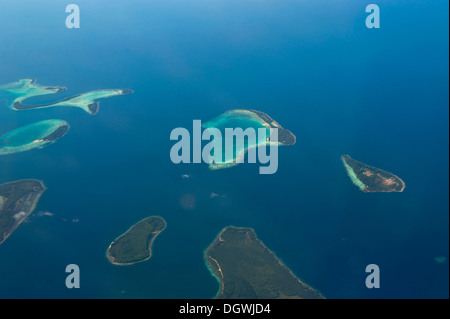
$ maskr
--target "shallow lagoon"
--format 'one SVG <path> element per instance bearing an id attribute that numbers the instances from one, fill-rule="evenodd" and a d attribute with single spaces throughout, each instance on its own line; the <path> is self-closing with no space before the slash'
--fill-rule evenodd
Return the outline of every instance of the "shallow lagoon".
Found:
<path id="1" fill-rule="evenodd" d="M 266 114 L 259 111 L 240 109 L 228 111 L 214 118 L 203 124 L 206 130 L 213 134 L 212 130 L 217 129 L 221 134 L 221 139 L 214 138 L 212 142 L 213 147 L 217 147 L 222 149 L 222 156 L 214 157 L 215 161 L 209 164 L 209 168 L 213 170 L 232 167 L 244 161 L 244 157 L 247 152 L 255 152 L 257 147 L 275 145 L 273 146 L 286 145 L 291 145 L 295 143 L 295 136 L 289 131 L 283 128 L 275 121 Z M 239 140 L 232 132 L 237 129 L 242 130 L 244 135 L 247 129 L 250 129 L 245 138 L 243 134 Z M 292 141 L 287 143 L 279 139 L 281 133 L 291 136 Z M 278 129 L 275 136 L 271 130 L 273 128 Z M 256 153 L 255 153 L 252 162 L 256 162 Z"/>
<path id="2" fill-rule="evenodd" d="M 20 127 L 9 132 L 0 137 L 0 155 L 5 155 L 18 153 L 44 147 L 55 142 L 58 139 L 65 135 L 69 129 L 69 125 L 65 120 L 52 119 L 37 122 Z"/>

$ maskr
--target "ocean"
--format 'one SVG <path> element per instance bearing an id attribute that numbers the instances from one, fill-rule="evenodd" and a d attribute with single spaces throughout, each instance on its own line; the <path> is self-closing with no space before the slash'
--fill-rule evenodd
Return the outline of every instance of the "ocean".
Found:
<path id="1" fill-rule="evenodd" d="M 335 1 L 176 0 L 152 1 L 131 0 L 123 2 L 75 0 L 80 9 L 80 29 L 66 29 L 66 4 L 59 1 L 0 1 L 0 85 L 24 78 L 35 78 L 39 84 L 68 87 L 62 94 L 30 98 L 29 103 L 42 103 L 96 89 L 123 88 L 134 90 L 134 94 L 101 100 L 99 113 L 93 117 L 80 109 L 60 107 L 17 112 L 0 106 L 0 135 L 25 124 L 48 119 L 63 119 L 71 125 L 67 135 L 46 148 L 0 157 L 0 183 L 27 178 L 41 179 L 47 188 L 34 213 L 0 246 L 0 298 L 213 298 L 220 286 L 204 264 L 203 252 L 225 226 L 253 227 L 259 238 L 303 281 L 329 298 L 449 298 L 449 218 L 448 1 L 379 1 L 381 28 L 367 29 L 365 2 L 345 0 Z M 192 131 L 192 120 L 207 121 L 228 110 L 240 108 L 263 111 L 297 136 L 296 145 L 279 147 L 278 171 L 271 175 L 259 175 L 259 164 L 243 164 L 224 170 L 210 171 L 207 164 L 174 164 L 170 159 L 170 132 L 179 126 Z M 155 240 L 151 260 L 130 266 L 114 266 L 104 257 L 109 244 L 136 222 L 154 214 L 167 220 L 167 227 Z M 349 180 L 339 156 L 345 155 L 400 176 L 407 184 L 403 193 L 363 193 Z M 80 289 L 68 289 L 65 285 L 67 264 L 77 264 L 80 269 Z M 365 282 L 369 263 L 380 267 L 380 288 L 367 289 Z"/>

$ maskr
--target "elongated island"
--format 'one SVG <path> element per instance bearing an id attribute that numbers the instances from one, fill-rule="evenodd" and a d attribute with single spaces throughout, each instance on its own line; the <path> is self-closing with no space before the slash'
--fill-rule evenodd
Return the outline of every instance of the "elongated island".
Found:
<path id="1" fill-rule="evenodd" d="M 357 186 L 362 192 L 402 192 L 405 187 L 404 181 L 397 176 L 391 173 L 355 160 L 348 155 L 342 155 L 341 159 L 353 184 Z"/>
<path id="2" fill-rule="evenodd" d="M 46 189 L 42 181 L 31 179 L 27 179 L 10 182 L 0 185 L 0 243 L 1 245 L 34 210 L 41 196 L 45 191 Z"/>
<path id="3" fill-rule="evenodd" d="M 114 240 L 107 249 L 106 256 L 111 263 L 115 265 L 130 265 L 148 260 L 152 255 L 152 248 L 155 238 L 166 228 L 166 221 L 162 218 L 158 216 L 152 216 L 144 219 L 135 224 L 124 233 Z"/>
<path id="4" fill-rule="evenodd" d="M 46 86 L 38 84 L 35 79 L 23 79 L 0 86 L 0 99 L 5 100 L 8 107 L 14 110 L 19 111 L 62 106 L 67 107 L 77 107 L 92 115 L 98 114 L 99 104 L 96 100 L 119 95 L 125 95 L 133 93 L 133 91 L 128 89 L 108 89 L 96 90 L 64 98 L 55 102 L 34 105 L 24 104 L 24 100 L 33 97 L 58 93 L 66 90 L 66 87 L 62 86 Z"/>
<path id="5" fill-rule="evenodd" d="M 321 294 L 298 279 L 257 237 L 253 229 L 228 226 L 221 231 L 214 241 L 206 250 L 204 254 L 205 261 L 207 266 L 220 283 L 220 288 L 215 298 L 222 299 L 286 299 L 291 298 L 320 299 L 324 298 Z"/>

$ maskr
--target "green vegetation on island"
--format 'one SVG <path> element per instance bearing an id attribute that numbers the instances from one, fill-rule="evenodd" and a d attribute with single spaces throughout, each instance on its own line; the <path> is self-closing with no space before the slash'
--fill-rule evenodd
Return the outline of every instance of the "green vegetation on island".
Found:
<path id="1" fill-rule="evenodd" d="M 16 229 L 33 211 L 38 203 L 39 199 L 46 189 L 43 183 L 39 180 L 27 179 L 7 183 L 0 185 L 0 244 L 2 244 Z"/>
<path id="2" fill-rule="evenodd" d="M 320 299 L 324 298 L 321 294 L 301 281 L 258 239 L 253 229 L 249 228 L 239 228 L 230 226 L 223 229 L 211 245 L 206 250 L 204 256 L 206 264 L 212 273 L 220 282 L 220 289 L 215 298 L 220 299 L 284 299 L 291 298 Z"/>
<path id="3" fill-rule="evenodd" d="M 154 240 L 166 227 L 166 221 L 162 218 L 158 216 L 151 216 L 140 221 L 134 225 L 123 234 L 114 240 L 110 245 L 107 250 L 106 256 L 111 263 L 117 265 L 130 265 L 147 260 L 152 256 L 152 247 Z"/>
<path id="4" fill-rule="evenodd" d="M 69 125 L 65 120 L 52 119 L 34 123 L 14 129 L 0 137 L 0 155 L 7 155 L 27 151 L 38 148 L 42 148 L 55 142 L 66 134 L 69 129 Z"/>
<path id="5" fill-rule="evenodd" d="M 391 173 L 382 170 L 357 161 L 347 155 L 343 155 L 341 158 L 347 171 L 348 175 L 353 183 L 355 185 L 359 187 L 361 191 L 366 192 L 402 192 L 405 187 L 404 181 L 397 176 Z"/>
<path id="6" fill-rule="evenodd" d="M 32 97 L 58 93 L 66 90 L 66 87 L 60 86 L 45 86 L 37 84 L 35 79 L 22 79 L 15 82 L 3 85 L 0 86 L 0 99 L 5 100 L 8 107 L 14 110 L 20 111 L 24 110 L 44 108 L 55 107 L 60 106 L 77 107 L 82 109 L 93 116 L 98 112 L 99 104 L 96 100 L 119 95 L 125 95 L 133 93 L 133 91 L 128 89 L 108 89 L 92 91 L 68 97 L 58 101 L 44 104 L 32 105 L 27 105 L 23 103 L 24 100 Z"/>
<path id="7" fill-rule="evenodd" d="M 238 165 L 248 151 L 253 148 L 264 145 L 293 145 L 297 142 L 294 134 L 288 130 L 284 128 L 267 114 L 256 110 L 234 109 L 226 112 L 204 123 L 203 127 L 207 130 L 218 129 L 222 134 L 222 140 L 218 141 L 212 140 L 213 145 L 217 144 L 219 148 L 225 150 L 228 148 L 234 151 L 228 154 L 224 151 L 219 159 L 215 158 L 214 162 L 209 163 L 209 168 L 213 170 L 232 167 Z M 248 136 L 244 142 L 237 143 L 235 138 L 227 136 L 226 129 L 241 129 L 244 131 L 249 128 L 253 128 L 258 135 L 251 142 Z M 278 137 L 276 142 L 272 140 L 270 129 L 277 129 Z M 260 129 L 264 130 L 264 134 L 259 134 Z"/>
<path id="8" fill-rule="evenodd" d="M 261 125 L 267 126 L 271 128 L 277 128 L 278 130 L 278 143 L 281 145 L 294 145 L 296 142 L 296 138 L 294 134 L 288 130 L 282 127 L 279 123 L 274 120 L 267 114 L 260 111 L 252 110 L 248 110 L 248 112 L 252 113 L 259 117 L 259 118 L 265 123 Z"/>

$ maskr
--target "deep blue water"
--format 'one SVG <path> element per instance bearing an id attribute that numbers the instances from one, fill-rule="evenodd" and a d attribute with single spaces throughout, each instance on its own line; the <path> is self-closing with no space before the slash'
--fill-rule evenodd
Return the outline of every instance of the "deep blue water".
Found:
<path id="1" fill-rule="evenodd" d="M 81 29 L 71 31 L 65 27 L 65 4 L 60 1 L 0 1 L 0 84 L 23 78 L 36 78 L 40 84 L 69 87 L 60 97 L 103 88 L 130 88 L 135 94 L 102 100 L 96 117 L 74 108 L 57 108 L 16 112 L 0 106 L 0 135 L 19 126 L 51 118 L 65 119 L 72 126 L 67 135 L 47 148 L 0 158 L 0 183 L 22 178 L 42 179 L 48 188 L 34 213 L 0 247 L 0 298 L 212 298 L 219 286 L 204 264 L 203 251 L 226 225 L 253 227 L 261 240 L 302 279 L 329 298 L 449 298 L 449 262 L 437 263 L 433 258 L 449 254 L 448 25 L 448 1 L 377 1 L 381 11 L 381 29 L 366 29 L 365 1 L 249 1 L 237 0 L 199 1 L 131 1 L 119 2 L 76 0 L 81 10 Z M 192 130 L 192 119 L 206 121 L 233 107 L 263 110 L 297 136 L 297 145 L 279 148 L 279 169 L 275 175 L 258 175 L 258 164 L 243 164 L 226 170 L 209 171 L 206 164 L 173 164 L 170 160 L 170 131 L 178 126 Z M 167 219 L 167 228 L 156 240 L 151 260 L 128 267 L 112 266 L 104 256 L 110 242 L 142 218 L 157 214 Z M 342 153 L 400 176 L 407 183 L 404 193 L 364 194 L 352 185 L 340 160 Z M 365 288 L 365 265 L 376 263 L 381 271 L 381 289 Z M 72 263 L 80 265 L 81 289 L 65 288 L 65 266 Z M 52 100 L 55 96 L 32 99 L 36 102 Z M 54 216 L 39 216 L 38 211 L 50 211 Z"/>

